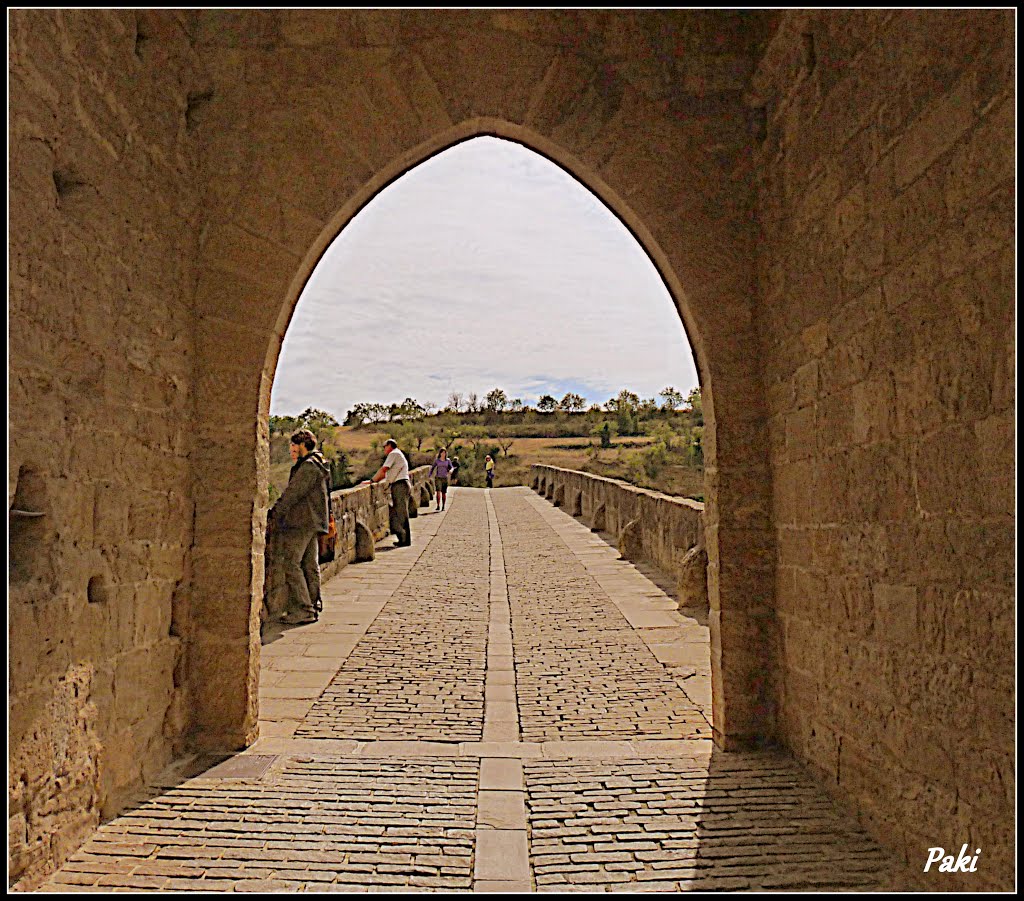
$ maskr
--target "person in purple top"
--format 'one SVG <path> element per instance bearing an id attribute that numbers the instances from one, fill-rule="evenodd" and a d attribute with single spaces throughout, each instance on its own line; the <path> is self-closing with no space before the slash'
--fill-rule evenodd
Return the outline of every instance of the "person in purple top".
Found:
<path id="1" fill-rule="evenodd" d="M 446 495 L 453 467 L 453 463 L 447 459 L 447 452 L 445 448 L 440 448 L 436 458 L 431 467 L 428 475 L 435 479 L 437 505 L 435 512 L 445 510 Z"/>

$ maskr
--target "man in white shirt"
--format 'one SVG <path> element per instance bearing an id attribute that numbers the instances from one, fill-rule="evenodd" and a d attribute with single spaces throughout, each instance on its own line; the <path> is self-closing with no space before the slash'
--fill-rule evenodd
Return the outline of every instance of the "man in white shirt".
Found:
<path id="1" fill-rule="evenodd" d="M 371 481 L 378 482 L 385 480 L 391 491 L 392 504 L 389 511 L 391 530 L 397 539 L 396 546 L 400 547 L 411 546 L 411 532 L 409 510 L 411 495 L 411 485 L 407 458 L 398 448 L 397 442 L 393 439 L 388 439 L 384 446 L 387 456 L 381 468 Z"/>

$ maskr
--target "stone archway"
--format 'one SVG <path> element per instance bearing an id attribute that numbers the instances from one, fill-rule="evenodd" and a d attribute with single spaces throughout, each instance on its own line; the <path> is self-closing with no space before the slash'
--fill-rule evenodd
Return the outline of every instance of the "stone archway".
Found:
<path id="1" fill-rule="evenodd" d="M 1007 11 L 491 10 L 24 10 L 10 16 L 10 509 L 23 463 L 36 468 L 46 493 L 37 509 L 26 482 L 17 503 L 46 517 L 12 524 L 17 553 L 38 552 L 39 532 L 60 540 L 35 576 L 11 583 L 10 743 L 12 872 L 45 866 L 187 744 L 237 748 L 255 736 L 259 621 L 250 602 L 262 589 L 267 436 L 260 416 L 292 299 L 347 215 L 424 155 L 488 128 L 549 155 L 625 219 L 670 284 L 699 360 L 710 425 L 706 438 L 708 550 L 717 740 L 725 744 L 776 736 L 904 854 L 914 854 L 952 821 L 991 862 L 977 884 L 1012 883 L 1013 676 L 1014 550 L 1014 19 Z"/>
<path id="2" fill-rule="evenodd" d="M 202 419 L 225 408 L 251 411 L 229 426 L 235 460 L 245 460 L 246 479 L 253 493 L 220 498 L 236 504 L 238 522 L 249 524 L 230 539 L 234 591 L 217 600 L 217 589 L 224 581 L 224 552 L 210 548 L 211 537 L 223 547 L 223 534 L 207 533 L 202 516 L 197 516 L 194 583 L 196 618 L 190 670 L 196 699 L 196 737 L 199 745 L 243 745 L 255 736 L 259 640 L 258 621 L 229 597 L 260 597 L 268 458 L 268 418 L 271 386 L 283 338 L 300 293 L 322 254 L 349 221 L 386 186 L 419 163 L 461 141 L 484 135 L 514 140 L 554 161 L 600 198 L 642 245 L 667 284 L 691 343 L 702 382 L 706 425 L 705 456 L 715 734 L 721 746 L 732 747 L 770 738 L 773 729 L 770 675 L 773 642 L 770 498 L 759 375 L 752 331 L 736 330 L 738 322 L 751 326 L 749 284 L 715 270 L 698 281 L 696 262 L 685 266 L 692 280 L 705 283 L 703 290 L 684 291 L 677 260 L 705 249 L 706 227 L 699 248 L 682 247 L 670 255 L 643 217 L 601 175 L 559 143 L 526 126 L 502 119 L 477 117 L 438 131 L 426 140 L 392 158 L 344 200 L 309 245 L 282 294 L 273 297 L 268 280 L 251 321 L 266 323 L 262 330 L 217 316 L 200 340 L 244 348 L 246 363 L 225 367 L 213 354 L 199 352 L 212 371 L 200 373 L 198 405 Z M 207 244 L 198 288 L 202 302 L 231 300 L 210 283 L 224 264 L 218 257 L 231 248 L 216 236 Z M 725 256 L 742 259 L 743 243 L 726 227 L 720 239 L 739 245 Z M 218 559 L 218 575 L 212 586 L 207 583 L 206 560 Z M 204 685 L 234 685 L 228 700 L 223 689 L 213 698 Z M 234 611 L 211 609 L 235 603 Z"/>

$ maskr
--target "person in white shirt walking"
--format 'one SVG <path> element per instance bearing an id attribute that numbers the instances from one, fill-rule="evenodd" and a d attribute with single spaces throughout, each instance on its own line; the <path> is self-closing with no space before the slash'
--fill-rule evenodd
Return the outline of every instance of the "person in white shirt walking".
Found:
<path id="1" fill-rule="evenodd" d="M 411 495 L 411 483 L 407 459 L 399 449 L 396 440 L 388 438 L 384 446 L 387 456 L 379 471 L 370 481 L 375 483 L 384 480 L 390 489 L 391 495 L 391 505 L 389 513 L 391 531 L 397 538 L 396 547 L 411 547 L 411 532 L 409 510 Z"/>

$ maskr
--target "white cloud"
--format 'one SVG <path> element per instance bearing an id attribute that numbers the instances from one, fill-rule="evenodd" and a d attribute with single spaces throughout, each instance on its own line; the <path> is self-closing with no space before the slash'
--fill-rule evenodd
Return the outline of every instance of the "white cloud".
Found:
<path id="1" fill-rule="evenodd" d="M 625 387 L 650 397 L 670 383 L 685 392 L 697 383 L 692 355 L 672 300 L 643 249 L 597 198 L 553 163 L 515 143 L 480 137 L 458 145 L 423 163 L 385 189 L 346 227 L 325 254 L 301 296 L 284 342 L 273 391 L 271 411 L 294 414 L 311 405 L 341 416 L 357 402 L 394 402 L 409 396 L 442 404 L 451 391 L 484 393 L 496 386 L 529 403 L 567 384 L 588 387 L 590 401 L 603 401 Z"/>

